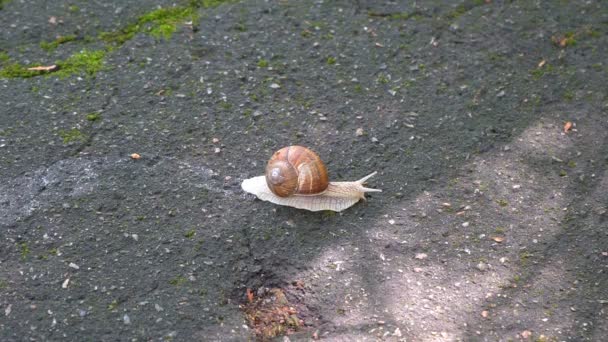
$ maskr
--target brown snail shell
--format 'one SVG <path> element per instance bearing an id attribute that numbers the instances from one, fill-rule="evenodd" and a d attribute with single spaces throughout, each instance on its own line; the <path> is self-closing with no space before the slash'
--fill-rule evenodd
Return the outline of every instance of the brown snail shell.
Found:
<path id="1" fill-rule="evenodd" d="M 287 197 L 295 194 L 304 195 L 312 195 L 321 193 L 325 191 L 329 185 L 329 181 L 326 167 L 317 154 L 308 148 L 300 146 L 289 146 L 281 149 L 274 153 L 267 164 L 265 175 L 268 187 L 273 193 L 280 197 Z"/>
<path id="2" fill-rule="evenodd" d="M 266 175 L 245 179 L 241 186 L 244 191 L 256 195 L 259 199 L 281 205 L 314 211 L 329 210 L 338 212 L 350 207 L 365 197 L 365 192 L 379 192 L 383 190 L 364 187 L 365 182 L 377 172 L 374 172 L 356 181 L 346 182 L 328 182 L 327 170 L 318 155 L 303 146 L 288 146 L 274 153 L 266 167 Z"/>

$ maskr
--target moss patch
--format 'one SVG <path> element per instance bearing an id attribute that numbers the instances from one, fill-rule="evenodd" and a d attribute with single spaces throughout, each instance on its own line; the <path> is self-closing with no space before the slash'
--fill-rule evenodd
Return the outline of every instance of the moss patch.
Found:
<path id="1" fill-rule="evenodd" d="M 168 8 L 161 8 L 142 15 L 135 22 L 115 31 L 101 33 L 99 38 L 107 43 L 117 45 L 121 45 L 132 38 L 136 33 L 147 33 L 155 37 L 167 39 L 177 30 L 177 25 L 189 21 L 195 22 L 199 19 L 198 8 L 210 8 L 219 6 L 223 3 L 236 2 L 235 0 L 191 0 L 188 6 L 179 6 Z"/>
<path id="2" fill-rule="evenodd" d="M 86 140 L 85 136 L 82 132 L 75 128 L 74 128 L 70 130 L 63 130 L 59 131 L 59 135 L 62 139 L 64 144 L 65 144 L 76 141 L 82 141 Z"/>
<path id="3" fill-rule="evenodd" d="M 4 7 L 4 5 L 8 4 L 11 0 L 0 0 L 0 9 L 1 11 Z"/>
<path id="4" fill-rule="evenodd" d="M 89 113 L 91 114 L 87 114 L 86 119 L 89 121 L 93 122 L 101 120 L 101 115 L 98 113 Z"/>
<path id="5" fill-rule="evenodd" d="M 89 76 L 93 76 L 103 68 L 103 60 L 106 52 L 102 50 L 84 50 L 71 56 L 67 59 L 63 61 L 58 61 L 54 64 L 58 66 L 57 71 L 51 73 L 44 71 L 37 71 L 27 70 L 31 66 L 26 66 L 16 63 L 8 63 L 8 61 L 2 62 L 3 67 L 0 71 L 0 78 L 27 78 L 42 75 L 56 75 L 61 78 L 85 73 Z"/>
<path id="6" fill-rule="evenodd" d="M 27 67 L 16 63 L 10 63 L 3 66 L 2 70 L 0 70 L 0 78 L 27 78 L 37 76 L 43 73 L 40 71 L 35 71 L 27 70 Z"/>
<path id="7" fill-rule="evenodd" d="M 60 61 L 56 63 L 60 69 L 54 74 L 60 77 L 67 77 L 72 75 L 85 73 L 89 76 L 93 76 L 103 68 L 103 61 L 106 52 L 102 50 L 84 50 L 73 55 L 64 61 Z"/>
<path id="8" fill-rule="evenodd" d="M 132 38 L 136 33 L 147 33 L 155 37 L 167 39 L 176 31 L 177 25 L 186 21 L 195 21 L 199 18 L 194 6 L 188 7 L 183 7 L 161 8 L 140 16 L 135 23 L 130 24 L 123 28 L 116 31 L 101 33 L 99 37 L 105 42 L 117 45 L 121 45 Z"/>
<path id="9" fill-rule="evenodd" d="M 198 15 L 193 7 L 175 7 L 173 8 L 163 8 L 156 10 L 144 15 L 139 18 L 139 26 L 144 26 L 149 23 L 151 24 L 145 31 L 155 37 L 168 39 L 176 30 L 179 23 L 189 20 L 194 21 L 198 20 Z"/>
<path id="10" fill-rule="evenodd" d="M 58 38 L 51 42 L 41 42 L 40 45 L 41 48 L 49 52 L 51 52 L 57 48 L 60 45 L 77 39 L 77 35 L 67 35 L 65 36 L 58 37 Z"/>
<path id="11" fill-rule="evenodd" d="M 216 7 L 224 3 L 234 3 L 238 1 L 236 0 L 191 0 L 190 3 L 190 7 L 201 8 L 211 8 Z"/>
<path id="12" fill-rule="evenodd" d="M 413 19 L 415 20 L 421 18 L 420 14 L 416 12 L 411 13 L 407 12 L 399 12 L 385 13 L 375 12 L 371 11 L 373 12 L 368 12 L 368 16 L 373 17 L 378 17 L 387 18 L 393 20 L 406 20 Z"/>
<path id="13" fill-rule="evenodd" d="M 73 75 L 86 74 L 92 77 L 103 68 L 103 60 L 107 50 L 111 50 L 113 46 L 119 46 L 131 39 L 138 33 L 146 33 L 158 38 L 168 39 L 177 29 L 177 25 L 189 21 L 196 22 L 199 17 L 197 9 L 215 7 L 225 3 L 233 3 L 237 0 L 191 0 L 188 6 L 179 6 L 168 8 L 161 8 L 147 13 L 139 17 L 135 22 L 115 31 L 102 33 L 97 37 L 109 45 L 106 50 L 84 50 L 63 61 L 59 61 L 55 63 L 58 67 L 54 72 L 27 70 L 30 66 L 10 62 L 10 58 L 6 52 L 0 51 L 0 78 L 26 78 L 43 75 L 56 75 L 61 78 Z M 48 51 L 52 51 L 60 45 L 77 39 L 76 35 L 68 35 L 49 42 L 41 42 L 40 47 Z M 11 0 L 0 0 L 0 10 L 2 6 Z M 89 42 L 92 39 L 84 39 Z"/>

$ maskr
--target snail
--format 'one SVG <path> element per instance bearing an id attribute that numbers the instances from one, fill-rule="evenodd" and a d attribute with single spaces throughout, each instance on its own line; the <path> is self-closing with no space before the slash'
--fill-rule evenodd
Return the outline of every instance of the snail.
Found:
<path id="1" fill-rule="evenodd" d="M 329 182 L 327 170 L 324 164 L 316 153 L 305 147 L 299 146 L 287 146 L 274 153 L 267 164 L 265 175 L 244 180 L 241 186 L 244 191 L 256 195 L 259 199 L 277 204 L 313 211 L 329 210 L 339 212 L 350 207 L 365 197 L 365 192 L 379 192 L 383 190 L 364 187 L 364 184 L 368 179 L 376 174 L 376 171 L 357 181 L 347 182 Z"/>

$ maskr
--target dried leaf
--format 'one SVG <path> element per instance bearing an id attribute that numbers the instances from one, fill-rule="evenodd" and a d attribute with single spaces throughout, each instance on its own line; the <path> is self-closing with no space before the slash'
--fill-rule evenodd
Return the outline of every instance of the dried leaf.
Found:
<path id="1" fill-rule="evenodd" d="M 131 158 L 136 160 L 141 158 L 141 156 L 139 154 L 135 153 L 134 153 L 130 155 Z"/>
<path id="2" fill-rule="evenodd" d="M 570 131 L 573 125 L 573 123 L 569 121 L 564 124 L 564 128 L 563 128 L 565 133 L 569 133 L 567 132 Z"/>
<path id="3" fill-rule="evenodd" d="M 51 65 L 47 66 L 39 66 L 27 68 L 27 70 L 32 71 L 44 71 L 48 72 L 57 70 L 58 69 L 57 65 Z"/>
<path id="4" fill-rule="evenodd" d="M 546 63 L 546 59 L 545 61 L 544 59 L 540 61 L 538 65 L 538 68 L 540 68 L 544 66 Z"/>
<path id="5" fill-rule="evenodd" d="M 249 303 L 252 303 L 254 298 L 254 295 L 251 289 L 247 288 L 246 292 L 247 298 Z"/>
<path id="6" fill-rule="evenodd" d="M 496 242 L 501 243 L 505 240 L 505 238 L 500 236 L 495 236 L 491 237 L 492 240 Z"/>

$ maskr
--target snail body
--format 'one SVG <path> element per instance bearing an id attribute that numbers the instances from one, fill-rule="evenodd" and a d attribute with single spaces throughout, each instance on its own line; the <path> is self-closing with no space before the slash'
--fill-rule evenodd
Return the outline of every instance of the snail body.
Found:
<path id="1" fill-rule="evenodd" d="M 377 173 L 375 172 L 357 181 L 349 182 L 330 182 L 326 168 L 319 156 L 311 150 L 301 146 L 288 146 L 274 153 L 267 164 L 265 175 L 244 180 L 242 184 L 243 190 L 256 195 L 259 199 L 282 205 L 313 211 L 329 210 L 339 212 L 353 205 L 365 197 L 365 192 L 380 192 L 381 190 L 368 188 L 364 186 L 365 181 Z"/>

